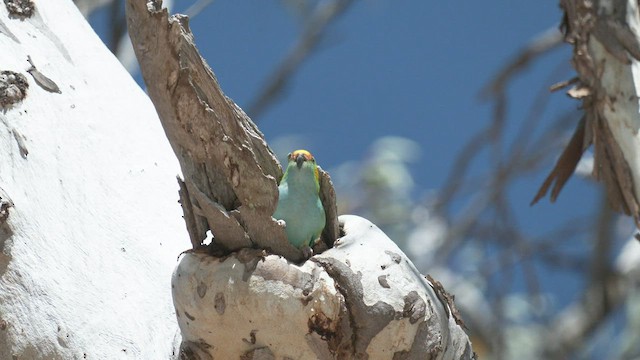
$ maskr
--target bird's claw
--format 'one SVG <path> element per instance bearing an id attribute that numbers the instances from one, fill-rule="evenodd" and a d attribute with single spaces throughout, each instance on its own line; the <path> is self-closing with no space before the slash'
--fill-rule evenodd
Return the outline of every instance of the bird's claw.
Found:
<path id="1" fill-rule="evenodd" d="M 301 248 L 301 250 L 305 259 L 309 259 L 312 255 L 313 257 L 313 250 L 312 248 L 308 246 L 305 246 Z"/>

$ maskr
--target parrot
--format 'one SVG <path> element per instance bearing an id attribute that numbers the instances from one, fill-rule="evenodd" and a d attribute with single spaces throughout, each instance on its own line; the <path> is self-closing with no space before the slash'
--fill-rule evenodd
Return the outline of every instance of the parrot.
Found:
<path id="1" fill-rule="evenodd" d="M 319 181 L 319 171 L 313 156 L 308 150 L 297 150 L 288 154 L 288 165 L 280 183 L 278 187 L 279 195 L 277 206 L 273 216 L 279 223 L 284 225 L 288 241 L 294 246 L 300 249 L 307 258 L 312 255 L 311 247 L 320 236 L 326 224 L 325 211 L 319 195 L 320 186 Z"/>

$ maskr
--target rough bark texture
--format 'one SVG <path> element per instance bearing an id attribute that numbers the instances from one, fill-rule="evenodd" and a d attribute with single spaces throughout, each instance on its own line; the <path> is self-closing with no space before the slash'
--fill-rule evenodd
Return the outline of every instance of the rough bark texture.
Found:
<path id="1" fill-rule="evenodd" d="M 533 201 L 534 203 L 545 195 L 551 184 L 555 182 L 551 196 L 553 202 L 575 168 L 582 154 L 590 145 L 594 144 L 595 161 L 594 174 L 596 178 L 604 181 L 612 208 L 633 216 L 637 224 L 640 223 L 640 166 L 638 129 L 640 125 L 640 117 L 637 86 L 640 81 L 640 76 L 635 68 L 640 57 L 640 44 L 638 40 L 638 5 L 636 1 L 618 0 L 561 0 L 561 7 L 566 11 L 562 26 L 565 33 L 565 40 L 574 46 L 572 63 L 579 76 L 579 83 L 567 93 L 571 96 L 581 100 L 585 114 L 572 139 Z"/>
<path id="2" fill-rule="evenodd" d="M 260 132 L 243 111 L 222 93 L 213 73 L 197 52 L 185 16 L 169 16 L 157 1 L 129 0 L 126 5 L 130 32 L 149 94 L 156 107 L 168 138 L 182 166 L 185 181 L 179 181 L 181 202 L 194 250 L 185 254 L 174 273 L 172 287 L 178 322 L 182 335 L 181 356 L 190 359 L 283 359 L 423 358 L 468 359 L 473 355 L 469 340 L 429 284 L 391 240 L 367 220 L 351 216 L 343 217 L 345 236 L 340 238 L 333 186 L 326 172 L 321 171 L 321 197 L 327 214 L 327 225 L 311 259 L 299 265 L 302 253 L 287 243 L 283 230 L 272 218 L 278 197 L 276 182 L 283 174 L 280 167 Z M 200 245 L 208 229 L 214 234 L 214 243 L 224 250 L 219 257 L 203 251 Z M 271 255 L 263 249 L 284 257 Z"/>
<path id="3" fill-rule="evenodd" d="M 198 53 L 188 26 L 188 18 L 179 15 L 169 17 L 161 1 L 127 0 L 127 19 L 133 44 L 150 97 L 155 105 L 168 138 L 180 162 L 184 178 L 180 193 L 188 229 L 194 249 L 199 247 L 209 229 L 213 233 L 216 246 L 231 251 L 249 247 L 267 249 L 294 262 L 302 261 L 302 253 L 287 242 L 283 229 L 271 217 L 277 203 L 277 181 L 282 177 L 282 169 L 256 126 L 236 104 L 223 94 L 212 71 Z M 328 175 L 323 172 L 322 187 L 324 205 L 327 210 L 327 242 L 331 243 L 337 231 L 335 196 Z"/>
<path id="4" fill-rule="evenodd" d="M 256 358 L 258 353 L 267 358 L 288 359 L 471 359 L 474 355 L 468 338 L 460 327 L 446 302 L 440 300 L 433 287 L 415 268 L 398 247 L 377 227 L 365 219 L 354 216 L 340 216 L 346 234 L 330 249 L 299 266 L 290 264 L 280 257 L 264 254 L 255 250 L 244 250 L 221 260 L 205 254 L 189 253 L 182 259 L 173 276 L 172 286 L 178 321 L 183 335 L 182 352 L 189 358 L 209 359 Z"/>

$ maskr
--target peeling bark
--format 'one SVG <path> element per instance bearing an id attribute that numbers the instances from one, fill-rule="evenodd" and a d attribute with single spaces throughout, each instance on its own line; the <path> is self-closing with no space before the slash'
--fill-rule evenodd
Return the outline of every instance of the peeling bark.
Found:
<path id="1" fill-rule="evenodd" d="M 288 243 L 283 228 L 272 219 L 278 197 L 277 182 L 282 176 L 282 169 L 258 128 L 236 104 L 223 94 L 213 72 L 198 53 L 186 17 L 179 15 L 169 17 L 167 9 L 161 9 L 162 1 L 127 1 L 127 19 L 133 44 L 149 94 L 156 108 L 167 136 L 179 160 L 185 180 L 181 184 L 180 197 L 193 247 L 199 247 L 208 230 L 212 232 L 216 246 L 230 252 L 247 247 L 267 249 L 294 262 L 303 260 L 302 252 Z M 322 171 L 321 194 L 327 216 L 327 225 L 322 238 L 329 248 L 337 236 L 337 219 L 334 190 L 327 174 Z"/>
<path id="2" fill-rule="evenodd" d="M 640 224 L 640 140 L 638 133 L 640 126 L 640 108 L 638 103 L 640 78 L 637 67 L 640 56 L 640 22 L 637 2 L 624 0 L 561 0 L 560 5 L 566 11 L 562 26 L 565 33 L 565 41 L 573 45 L 573 65 L 579 76 L 578 84 L 568 92 L 570 96 L 581 100 L 585 115 L 571 141 L 534 199 L 533 203 L 544 197 L 552 182 L 556 181 L 551 197 L 553 202 L 575 168 L 580 157 L 589 145 L 594 144 L 594 176 L 604 182 L 612 208 L 634 217 L 636 224 Z"/>
<path id="3" fill-rule="evenodd" d="M 314 248 L 315 256 L 303 263 L 302 253 L 287 242 L 282 228 L 271 217 L 277 203 L 277 181 L 282 177 L 282 170 L 258 129 L 242 110 L 222 93 L 213 73 L 198 53 L 186 18 L 179 15 L 170 17 L 159 1 L 131 1 L 127 1 L 127 15 L 131 37 L 150 96 L 155 105 L 168 138 L 181 165 L 185 181 L 179 179 L 181 203 L 194 251 L 186 251 L 172 277 L 172 289 L 177 319 L 182 333 L 181 356 L 190 359 L 234 358 L 253 359 L 296 359 L 411 358 L 469 359 L 473 356 L 469 339 L 453 318 L 447 304 L 439 301 L 432 287 L 390 239 L 369 221 L 353 216 L 342 217 L 344 236 L 340 237 L 334 191 L 329 175 L 320 169 L 320 195 L 328 220 L 320 241 Z M 201 243 L 209 229 L 213 233 L 216 252 L 203 251 Z"/>

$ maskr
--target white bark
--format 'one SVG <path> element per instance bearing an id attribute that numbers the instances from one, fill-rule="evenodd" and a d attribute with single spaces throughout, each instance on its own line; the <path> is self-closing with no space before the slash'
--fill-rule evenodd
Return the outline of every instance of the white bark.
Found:
<path id="1" fill-rule="evenodd" d="M 565 11 L 563 26 L 566 41 L 572 44 L 574 48 L 572 63 L 578 74 L 577 85 L 568 92 L 570 96 L 582 100 L 584 115 L 571 140 L 533 201 L 538 201 L 554 183 L 550 198 L 553 202 L 564 184 L 576 168 L 580 157 L 590 144 L 594 144 L 594 175 L 605 183 L 609 200 L 614 208 L 634 217 L 636 225 L 640 225 L 640 155 L 638 157 L 640 120 L 640 21 L 637 2 L 632 0 L 561 0 L 560 4 Z"/>
<path id="2" fill-rule="evenodd" d="M 637 0 L 601 0 L 598 5 L 598 12 L 602 23 L 607 22 L 611 24 L 604 35 L 591 36 L 589 40 L 589 51 L 600 77 L 601 92 L 598 97 L 598 101 L 613 136 L 623 154 L 631 173 L 633 187 L 629 190 L 635 199 L 635 212 L 632 206 L 632 213 L 637 222 L 640 217 L 637 206 L 640 202 L 640 137 L 638 130 L 640 126 L 640 62 L 633 57 L 633 47 L 639 48 L 640 30 L 640 24 Z M 626 44 L 622 37 L 627 38 L 635 44 Z M 615 48 L 619 50 L 617 54 Z"/>
<path id="3" fill-rule="evenodd" d="M 473 355 L 467 335 L 456 323 L 448 307 L 439 299 L 431 285 L 416 269 L 410 261 L 383 232 L 367 220 L 356 216 L 340 216 L 346 234 L 337 241 L 335 247 L 315 256 L 300 266 L 291 264 L 281 257 L 245 251 L 220 259 L 204 254 L 190 253 L 184 256 L 174 273 L 172 284 L 174 301 L 183 338 L 183 351 L 199 359 L 263 358 L 320 359 L 341 358 L 400 359 L 409 358 L 470 359 Z"/>
<path id="4" fill-rule="evenodd" d="M 35 16 L 24 20 L 10 19 L 4 6 L 0 6 L 0 68 L 25 74 L 29 84 L 26 100 L 0 113 L 0 146 L 4 155 L 0 159 L 0 185 L 14 202 L 0 236 L 0 359 L 82 359 L 163 359 L 170 358 L 177 328 L 169 291 L 169 280 L 178 252 L 190 246 L 179 206 L 176 179 L 179 168 L 149 99 L 105 47 L 70 0 L 38 1 Z M 29 55 L 40 72 L 56 83 L 62 93 L 45 92 L 26 71 Z M 20 147 L 28 149 L 28 155 L 22 156 Z"/>

